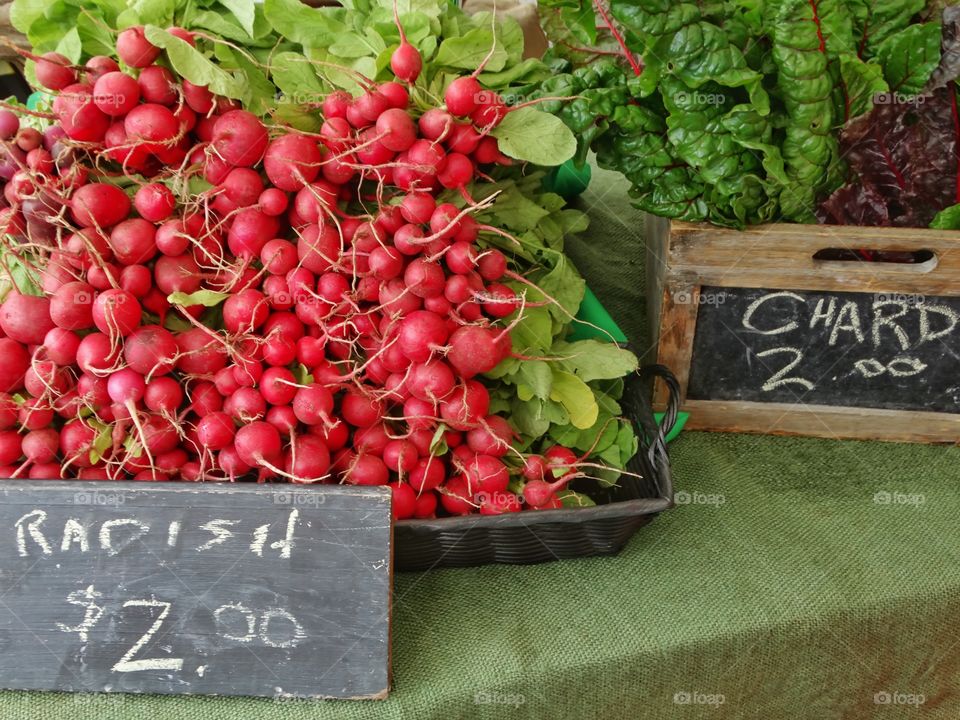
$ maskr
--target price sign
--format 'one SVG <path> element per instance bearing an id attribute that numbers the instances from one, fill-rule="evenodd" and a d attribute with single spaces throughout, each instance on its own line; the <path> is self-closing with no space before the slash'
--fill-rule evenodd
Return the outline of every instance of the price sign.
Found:
<path id="1" fill-rule="evenodd" d="M 7 688 L 99 692 L 128 692 L 328 698 L 382 698 L 388 693 L 392 526 L 390 489 L 330 486 L 44 481 L 0 481 L 0 686 Z"/>

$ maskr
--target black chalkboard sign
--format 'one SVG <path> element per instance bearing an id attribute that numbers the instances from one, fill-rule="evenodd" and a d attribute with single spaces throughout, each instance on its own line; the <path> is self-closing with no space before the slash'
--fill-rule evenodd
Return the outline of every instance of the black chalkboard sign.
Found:
<path id="1" fill-rule="evenodd" d="M 389 489 L 328 486 L 45 481 L 0 481 L 0 687 L 22 689 L 326 698 L 377 698 L 385 696 L 389 685 L 389 633 L 391 570 L 391 503 Z"/>
<path id="2" fill-rule="evenodd" d="M 769 402 L 960 413 L 960 298 L 887 293 L 857 293 L 704 287 L 700 291 L 688 393 L 689 399 Z"/>

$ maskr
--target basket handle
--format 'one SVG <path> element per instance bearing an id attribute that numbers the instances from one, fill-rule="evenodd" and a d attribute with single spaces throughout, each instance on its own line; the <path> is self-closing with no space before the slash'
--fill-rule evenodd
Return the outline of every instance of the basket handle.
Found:
<path id="1" fill-rule="evenodd" d="M 642 367 L 639 371 L 640 378 L 648 384 L 650 394 L 655 379 L 659 378 L 666 386 L 668 390 L 668 396 L 664 416 L 661 422 L 657 423 L 653 416 L 652 409 L 642 414 L 648 418 L 648 423 L 642 423 L 651 440 L 649 450 L 651 461 L 657 453 L 664 459 L 667 455 L 667 448 L 666 437 L 674 427 L 678 419 L 680 404 L 680 386 L 678 381 L 671 371 L 666 366 L 659 364 L 653 364 Z"/>

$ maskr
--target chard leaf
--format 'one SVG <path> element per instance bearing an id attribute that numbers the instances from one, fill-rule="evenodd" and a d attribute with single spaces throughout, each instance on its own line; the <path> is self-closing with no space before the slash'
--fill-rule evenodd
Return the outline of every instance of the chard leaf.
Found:
<path id="1" fill-rule="evenodd" d="M 441 42 L 434 61 L 438 65 L 445 67 L 472 70 L 478 67 L 490 55 L 484 68 L 492 72 L 497 72 L 504 68 L 508 59 L 508 52 L 499 44 L 494 47 L 494 35 L 488 27 L 477 27 L 461 36 L 448 38 Z"/>
<path id="2" fill-rule="evenodd" d="M 940 229 L 946 229 L 955 230 L 960 229 L 960 204 L 956 204 L 944 209 L 937 213 L 930 225 L 931 228 Z"/>
<path id="3" fill-rule="evenodd" d="M 941 27 L 940 23 L 927 23 L 908 27 L 884 41 L 877 50 L 877 58 L 883 68 L 883 72 L 891 91 L 907 95 L 915 95 L 921 91 L 940 61 Z"/>
<path id="4" fill-rule="evenodd" d="M 263 6 L 265 16 L 277 33 L 293 41 L 308 47 L 327 47 L 338 39 L 346 30 L 346 26 L 335 15 L 331 8 L 311 8 L 297 0 L 264 0 Z"/>
<path id="5" fill-rule="evenodd" d="M 883 76 L 883 70 L 881 66 L 864 62 L 854 55 L 847 54 L 840 57 L 841 76 L 847 91 L 849 118 L 855 118 L 871 110 L 876 98 L 889 92 L 889 87 Z"/>

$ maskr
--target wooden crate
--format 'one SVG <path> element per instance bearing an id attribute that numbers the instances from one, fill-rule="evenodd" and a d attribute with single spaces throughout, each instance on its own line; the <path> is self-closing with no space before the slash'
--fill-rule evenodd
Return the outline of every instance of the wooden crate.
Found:
<path id="1" fill-rule="evenodd" d="M 680 381 L 690 429 L 923 442 L 956 442 L 960 437 L 960 244 L 960 232 L 929 230 L 771 224 L 740 231 L 649 217 L 646 224 L 648 309 L 659 362 L 671 368 Z M 824 382 L 832 385 L 835 394 L 790 370 L 778 380 L 767 379 L 758 391 L 750 385 L 758 356 L 772 352 L 749 347 L 785 328 L 776 369 L 805 356 L 816 358 L 838 352 L 834 332 L 818 340 L 812 336 L 828 325 L 826 293 L 836 297 L 847 317 L 857 314 L 861 332 L 842 326 L 839 334 L 862 349 L 849 349 Z M 820 260 L 813 256 L 826 248 L 916 253 L 914 263 Z M 767 289 L 761 302 L 777 312 L 779 326 L 770 321 L 756 333 L 755 315 L 744 312 L 739 325 L 729 327 L 735 308 L 719 309 L 726 293 L 735 303 L 762 296 L 758 289 Z M 787 321 L 782 307 L 793 302 L 800 309 L 800 297 L 809 317 Z M 897 320 L 901 306 L 917 317 L 918 330 L 906 329 L 912 320 Z M 889 349 L 904 356 L 890 360 L 867 357 L 866 345 L 879 356 Z M 813 328 L 802 347 L 792 340 L 806 324 Z M 902 348 L 914 333 L 918 339 L 913 358 Z M 713 389 L 703 389 L 706 375 L 722 378 Z M 743 358 L 733 358 L 732 343 L 744 342 Z M 868 385 L 871 389 L 852 403 L 855 388 Z M 709 346 L 708 333 L 730 340 Z M 872 311 L 872 328 L 861 318 L 864 308 Z M 655 402 L 661 408 L 665 391 L 658 387 Z M 731 388 L 740 378 L 745 385 L 742 394 Z M 797 396 L 782 400 L 788 384 Z M 944 319 L 935 331 L 930 328 L 934 317 Z M 935 337 L 945 326 L 952 322 L 948 333 Z M 722 322 L 729 332 L 725 337 L 718 328 Z M 845 306 L 857 303 L 859 312 Z"/>

